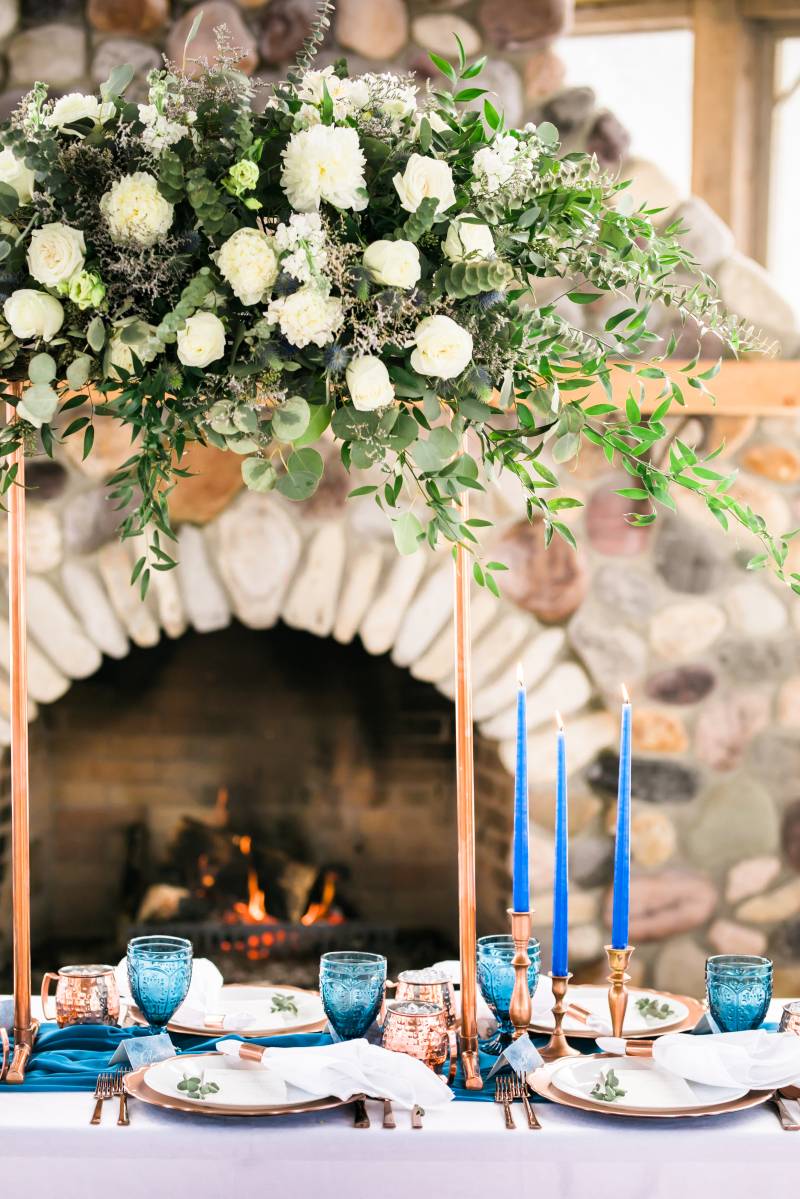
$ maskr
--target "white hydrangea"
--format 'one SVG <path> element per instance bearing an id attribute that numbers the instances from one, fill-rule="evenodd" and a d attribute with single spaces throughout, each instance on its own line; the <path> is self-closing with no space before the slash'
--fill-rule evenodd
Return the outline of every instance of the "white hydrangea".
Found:
<path id="1" fill-rule="evenodd" d="M 323 200 L 340 209 L 362 210 L 368 205 L 365 193 L 364 157 L 356 130 L 352 128 L 320 125 L 293 134 L 283 153 L 284 162 L 281 183 L 292 207 L 298 212 L 310 212 L 318 209 Z"/>
<path id="2" fill-rule="evenodd" d="M 100 210 L 106 221 L 113 240 L 120 243 L 132 243 L 145 247 L 153 246 L 167 233 L 173 222 L 174 206 L 159 193 L 156 179 L 146 172 L 135 172 L 116 181 L 100 200 Z"/>
<path id="3" fill-rule="evenodd" d="M 281 269 L 301 283 L 311 283 L 320 279 L 328 260 L 328 251 L 326 247 L 326 236 L 319 213 L 294 213 L 287 223 L 281 224 L 275 229 L 274 242 L 276 249 L 281 256 Z"/>
<path id="4" fill-rule="evenodd" d="M 298 348 L 302 348 L 312 343 L 321 348 L 330 342 L 344 321 L 341 302 L 337 298 L 328 296 L 313 286 L 304 286 L 294 293 L 271 301 L 267 310 L 267 319 L 279 325 L 282 333 L 290 343 Z"/>
<path id="5" fill-rule="evenodd" d="M 515 160 L 519 147 L 518 140 L 509 133 L 495 139 L 491 146 L 478 150 L 473 159 L 474 190 L 492 193 L 496 191 L 511 178 L 515 170 Z"/>
<path id="6" fill-rule="evenodd" d="M 156 106 L 151 104 L 145 105 L 141 103 L 138 107 L 139 118 L 145 127 L 141 135 L 141 141 L 147 148 L 155 153 L 160 152 L 176 143 L 189 134 L 188 128 L 183 124 L 170 120 L 158 110 Z"/>
<path id="7" fill-rule="evenodd" d="M 216 256 L 218 269 L 242 304 L 249 306 L 258 303 L 272 287 L 278 274 L 278 260 L 272 239 L 260 230 L 248 227 L 237 230 L 222 246 Z"/>

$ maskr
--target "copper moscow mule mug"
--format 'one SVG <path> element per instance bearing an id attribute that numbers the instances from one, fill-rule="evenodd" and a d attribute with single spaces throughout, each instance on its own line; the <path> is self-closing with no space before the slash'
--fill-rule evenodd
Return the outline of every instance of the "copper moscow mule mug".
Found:
<path id="1" fill-rule="evenodd" d="M 48 971 L 43 976 L 41 992 L 42 1007 L 45 1020 L 55 1019 L 60 1029 L 71 1025 L 88 1024 L 116 1025 L 119 1021 L 120 1009 L 120 999 L 114 969 L 111 965 L 92 964 L 64 966 L 57 973 Z M 56 981 L 55 1004 L 55 1017 L 48 1012 L 50 981 Z"/>
<path id="2" fill-rule="evenodd" d="M 381 1042 L 384 1048 L 407 1054 L 420 1060 L 434 1071 L 438 1071 L 447 1058 L 449 1045 L 447 1022 L 444 1010 L 440 1005 L 408 1001 L 390 1003 L 387 1007 Z"/>

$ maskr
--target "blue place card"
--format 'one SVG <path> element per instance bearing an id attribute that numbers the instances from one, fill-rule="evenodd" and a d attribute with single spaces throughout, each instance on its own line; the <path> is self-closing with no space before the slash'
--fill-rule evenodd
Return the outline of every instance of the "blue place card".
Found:
<path id="1" fill-rule="evenodd" d="M 513 1072 L 523 1078 L 543 1064 L 543 1059 L 531 1041 L 527 1033 L 526 1033 L 516 1039 L 501 1053 L 489 1074 L 489 1079 L 501 1071 L 510 1067 Z"/>
<path id="2" fill-rule="evenodd" d="M 0 1001 L 0 1026 L 10 1030 L 14 1027 L 14 1002 L 13 998 L 2 998 Z"/>
<path id="3" fill-rule="evenodd" d="M 129 1038 L 122 1041 L 110 1061 L 110 1065 L 129 1065 L 133 1069 L 177 1056 L 177 1051 L 168 1033 L 160 1034 Z"/>

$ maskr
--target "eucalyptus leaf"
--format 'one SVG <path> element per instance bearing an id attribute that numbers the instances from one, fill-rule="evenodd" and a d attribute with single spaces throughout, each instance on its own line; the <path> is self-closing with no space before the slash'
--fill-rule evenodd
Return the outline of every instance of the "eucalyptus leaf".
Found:
<path id="1" fill-rule="evenodd" d="M 66 372 L 66 380 L 69 388 L 73 391 L 80 391 L 84 386 L 88 380 L 91 370 L 93 359 L 88 355 L 79 355 L 68 366 Z"/>
<path id="2" fill-rule="evenodd" d="M 414 513 L 407 512 L 392 520 L 392 527 L 395 544 L 398 551 L 401 555 L 407 556 L 416 552 L 424 535 L 424 530 L 421 523 Z"/>
<path id="3" fill-rule="evenodd" d="M 29 362 L 28 375 L 32 384 L 49 384 L 56 376 L 57 367 L 55 361 L 49 353 L 40 353 L 33 356 Z"/>
<path id="4" fill-rule="evenodd" d="M 104 323 L 101 317 L 97 316 L 92 319 L 87 329 L 86 339 L 91 349 L 97 353 L 102 349 L 105 343 L 106 335 Z"/>
<path id="5" fill-rule="evenodd" d="M 310 447 L 305 447 L 292 453 L 287 462 L 287 473 L 278 480 L 277 488 L 286 498 L 297 501 L 309 498 L 316 490 L 323 472 L 323 461 L 319 452 Z"/>
<path id="6" fill-rule="evenodd" d="M 268 492 L 275 488 L 277 481 L 277 473 L 271 462 L 262 458 L 254 457 L 244 459 L 241 465 L 242 478 L 249 489 L 256 492 Z"/>
<path id="7" fill-rule="evenodd" d="M 22 398 L 17 407 L 18 414 L 38 428 L 52 420 L 58 407 L 58 397 L 56 392 L 48 383 L 39 383 L 27 388 L 23 393 Z"/>
<path id="8" fill-rule="evenodd" d="M 310 408 L 306 400 L 301 395 L 294 395 L 287 398 L 280 407 L 275 410 L 272 419 L 272 426 L 273 434 L 279 441 L 292 442 L 303 436 L 309 426 L 311 415 Z"/>

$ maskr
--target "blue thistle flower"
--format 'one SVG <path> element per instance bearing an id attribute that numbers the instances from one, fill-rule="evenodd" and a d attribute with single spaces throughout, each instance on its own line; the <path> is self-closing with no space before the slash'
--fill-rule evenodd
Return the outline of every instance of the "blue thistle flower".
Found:
<path id="1" fill-rule="evenodd" d="M 350 360 L 352 355 L 349 349 L 335 342 L 326 349 L 324 356 L 325 368 L 328 373 L 335 376 L 341 375 L 345 370 Z"/>
<path id="2" fill-rule="evenodd" d="M 505 297 L 503 292 L 499 290 L 493 290 L 481 293 L 478 297 L 478 306 L 485 311 L 489 311 L 503 301 Z"/>

